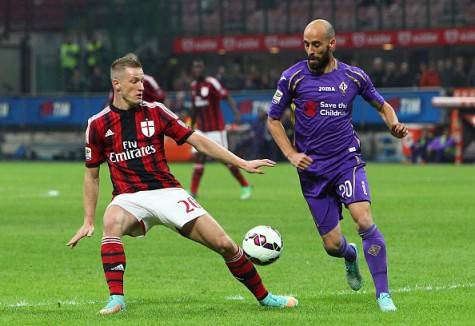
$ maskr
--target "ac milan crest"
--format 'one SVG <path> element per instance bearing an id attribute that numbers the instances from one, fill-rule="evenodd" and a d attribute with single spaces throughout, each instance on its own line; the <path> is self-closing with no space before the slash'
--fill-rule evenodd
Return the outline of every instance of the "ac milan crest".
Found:
<path id="1" fill-rule="evenodd" d="M 153 136 L 155 132 L 154 121 L 145 120 L 147 121 L 142 121 L 140 122 L 141 128 L 142 133 L 146 136 L 149 137 Z"/>

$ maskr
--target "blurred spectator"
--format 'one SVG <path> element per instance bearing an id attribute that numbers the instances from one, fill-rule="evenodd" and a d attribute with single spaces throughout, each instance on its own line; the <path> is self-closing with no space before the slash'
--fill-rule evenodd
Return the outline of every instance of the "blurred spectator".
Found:
<path id="1" fill-rule="evenodd" d="M 452 88 L 453 86 L 453 79 L 452 62 L 450 58 L 448 58 L 445 60 L 441 59 L 437 61 L 437 69 L 439 73 L 441 81 L 441 86 L 447 89 Z"/>
<path id="2" fill-rule="evenodd" d="M 434 62 L 430 61 L 428 66 L 426 63 L 421 63 L 420 66 L 420 72 L 421 74 L 419 82 L 419 86 L 422 87 L 437 87 L 441 85 L 440 77 L 439 74 L 435 68 Z"/>
<path id="3" fill-rule="evenodd" d="M 228 80 L 228 89 L 239 90 L 243 89 L 244 87 L 244 79 L 243 75 L 241 71 L 241 67 L 239 63 L 234 63 L 232 66 L 231 72 L 230 72 Z"/>
<path id="4" fill-rule="evenodd" d="M 225 66 L 221 65 L 220 65 L 217 70 L 217 72 L 215 78 L 226 88 L 228 88 L 228 79 L 226 74 L 226 70 Z"/>
<path id="5" fill-rule="evenodd" d="M 475 58 L 472 59 L 472 65 L 469 74 L 469 86 L 471 87 L 475 87 Z"/>
<path id="6" fill-rule="evenodd" d="M 411 147 L 411 162 L 414 163 L 426 163 L 427 161 L 427 149 L 428 145 L 432 140 L 432 138 L 429 131 L 428 130 L 424 128 L 422 131 L 421 136 L 415 141 L 413 143 Z"/>
<path id="7" fill-rule="evenodd" d="M 409 65 L 406 61 L 402 61 L 400 65 L 399 73 L 397 74 L 396 83 L 397 87 L 411 87 L 415 85 L 415 80 L 414 76 L 409 70 Z"/>
<path id="8" fill-rule="evenodd" d="M 103 43 L 95 36 L 91 37 L 93 38 L 88 38 L 85 45 L 85 64 L 88 73 L 93 73 L 95 67 L 102 67 L 104 63 L 104 55 L 105 49 L 104 51 Z"/>
<path id="9" fill-rule="evenodd" d="M 452 162 L 454 161 L 455 147 L 455 142 L 453 138 L 449 134 L 448 128 L 444 128 L 441 134 L 433 139 L 427 146 L 427 154 L 429 162 L 441 163 Z"/>
<path id="10" fill-rule="evenodd" d="M 173 89 L 176 91 L 184 91 L 189 89 L 189 86 L 191 82 L 191 77 L 186 73 L 187 72 L 183 69 L 179 71 L 178 75 L 173 81 Z"/>
<path id="11" fill-rule="evenodd" d="M 77 70 L 74 70 L 72 78 L 70 82 L 67 86 L 67 87 L 66 91 L 76 93 L 85 92 L 88 90 L 88 86 L 79 69 L 75 69 Z"/>
<path id="12" fill-rule="evenodd" d="M 452 86 L 455 87 L 466 87 L 468 86 L 468 82 L 467 73 L 465 70 L 464 61 L 463 57 L 457 57 L 455 61 L 455 65 L 453 69 L 453 75 Z"/>
<path id="13" fill-rule="evenodd" d="M 74 73 L 79 67 L 80 47 L 78 43 L 74 42 L 71 36 L 66 36 L 63 42 L 60 46 L 60 55 L 61 67 L 63 71 L 63 86 L 65 91 L 71 88 L 70 84 L 72 81 Z"/>
<path id="14" fill-rule="evenodd" d="M 258 70 L 256 65 L 254 64 L 253 64 L 249 67 L 249 71 L 246 77 L 244 85 L 245 89 L 249 89 L 253 90 L 262 89 L 263 83 L 260 72 Z"/>
<path id="15" fill-rule="evenodd" d="M 95 66 L 90 77 L 89 83 L 89 87 L 88 88 L 90 92 L 107 92 L 110 90 L 111 86 L 111 82 L 109 77 L 103 72 L 101 67 L 99 66 Z"/>
<path id="16" fill-rule="evenodd" d="M 384 67 L 383 63 L 383 59 L 379 57 L 375 57 L 372 64 L 372 68 L 370 71 L 371 78 L 375 87 L 377 88 L 379 87 L 383 87 L 383 83 L 385 75 Z"/>
<path id="17" fill-rule="evenodd" d="M 385 74 L 383 80 L 383 86 L 386 87 L 399 87 L 397 78 L 396 65 L 393 61 L 388 61 L 386 64 L 386 69 Z"/>

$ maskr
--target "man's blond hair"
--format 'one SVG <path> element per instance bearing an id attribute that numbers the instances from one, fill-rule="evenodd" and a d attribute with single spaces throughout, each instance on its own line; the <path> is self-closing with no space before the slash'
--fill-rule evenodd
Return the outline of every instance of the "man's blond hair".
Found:
<path id="1" fill-rule="evenodd" d="M 131 53 L 128 54 L 118 59 L 117 59 L 111 64 L 110 75 L 111 80 L 119 78 L 118 77 L 117 75 L 125 70 L 125 68 L 142 68 L 142 65 L 135 54 Z"/>

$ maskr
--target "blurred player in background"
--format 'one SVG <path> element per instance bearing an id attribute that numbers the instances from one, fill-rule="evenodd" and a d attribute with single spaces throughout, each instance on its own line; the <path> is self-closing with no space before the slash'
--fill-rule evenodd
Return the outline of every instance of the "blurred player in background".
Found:
<path id="1" fill-rule="evenodd" d="M 370 208 L 371 199 L 360 148 L 360 142 L 351 122 L 353 100 L 359 94 L 377 110 L 394 137 L 401 138 L 407 135 L 407 128 L 399 122 L 393 109 L 375 89 L 369 77 L 360 69 L 336 60 L 333 55 L 336 46 L 335 31 L 331 24 L 324 20 L 315 20 L 308 25 L 303 34 L 305 50 L 308 58 L 296 64 L 283 72 L 277 86 L 268 115 L 268 127 L 274 139 L 288 160 L 297 168 L 303 193 L 329 256 L 344 257 L 347 278 L 350 287 L 356 291 L 362 287 L 362 280 L 358 265 L 358 252 L 355 244 L 348 244 L 340 229 L 340 221 L 342 217 L 342 204 L 347 207 L 356 225 L 363 242 L 364 254 L 376 288 L 377 303 L 382 311 L 395 311 L 396 307 L 389 294 L 387 273 L 386 246 L 384 238 L 373 221 Z M 286 135 L 280 119 L 285 109 L 291 107 L 295 120 L 295 148 L 290 142 Z"/>
<path id="2" fill-rule="evenodd" d="M 166 95 L 165 91 L 161 88 L 156 80 L 153 76 L 144 73 L 144 80 L 143 84 L 144 88 L 143 93 L 143 100 L 147 102 L 159 102 L 167 104 L 169 103 L 165 103 L 166 99 Z M 112 90 L 109 95 L 109 102 L 111 103 L 114 97 L 114 93 Z M 138 61 L 138 56 L 133 53 L 128 53 L 126 56 L 134 57 Z"/>
<path id="3" fill-rule="evenodd" d="M 95 211 L 99 192 L 99 172 L 100 164 L 107 160 L 114 189 L 112 202 L 108 206 L 104 214 L 101 253 L 103 266 L 110 293 L 109 303 L 99 312 L 103 314 L 112 314 L 125 310 L 125 304 L 123 286 L 123 276 L 126 266 L 126 257 L 121 239 L 124 235 L 142 236 L 152 227 L 157 224 L 166 226 L 222 255 L 231 273 L 251 291 L 261 305 L 280 308 L 297 306 L 298 301 L 292 297 L 273 295 L 266 290 L 257 271 L 253 265 L 245 256 L 242 249 L 230 238 L 216 221 L 182 188 L 180 184 L 170 172 L 165 156 L 163 142 L 165 134 L 180 144 L 187 142 L 205 154 L 243 169 L 250 173 L 263 173 L 259 168 L 265 166 L 274 166 L 274 162 L 267 160 L 245 161 L 199 133 L 195 133 L 162 103 L 143 101 L 144 83 L 144 74 L 140 63 L 134 56 L 125 56 L 113 62 L 111 68 L 111 76 L 114 93 L 114 100 L 109 106 L 89 119 L 86 134 L 86 167 L 84 181 L 84 224 L 67 244 L 72 248 L 84 237 L 93 235 Z"/>
<path id="4" fill-rule="evenodd" d="M 234 113 L 236 123 L 240 121 L 240 116 L 235 102 L 229 94 L 228 90 L 224 88 L 216 78 L 205 75 L 205 65 L 203 59 L 195 59 L 192 63 L 192 74 L 194 79 L 191 84 L 192 96 L 192 105 L 191 112 L 192 126 L 195 126 L 209 138 L 228 149 L 227 133 L 225 126 L 222 112 L 220 106 L 221 99 L 226 99 Z M 196 198 L 200 182 L 204 172 L 204 165 L 206 161 L 206 156 L 200 153 L 196 153 L 195 158 L 195 165 L 192 177 L 190 189 L 192 196 Z M 247 181 L 235 165 L 227 164 L 229 170 L 241 186 L 241 193 L 240 198 L 245 201 L 251 197 L 251 187 Z"/>

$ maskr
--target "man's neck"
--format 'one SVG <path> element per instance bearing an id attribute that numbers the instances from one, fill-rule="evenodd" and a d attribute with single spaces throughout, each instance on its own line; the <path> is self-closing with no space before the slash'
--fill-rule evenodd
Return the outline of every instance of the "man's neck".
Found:
<path id="1" fill-rule="evenodd" d="M 310 71 L 316 74 L 322 74 L 329 73 L 336 69 L 337 69 L 337 60 L 333 57 L 331 57 L 328 64 L 322 69 L 316 70 L 311 69 L 307 62 L 307 65 Z"/>
<path id="2" fill-rule="evenodd" d="M 114 98 L 112 104 L 117 109 L 126 111 L 130 110 L 133 106 L 125 101 L 124 99 L 117 94 L 114 94 Z"/>

